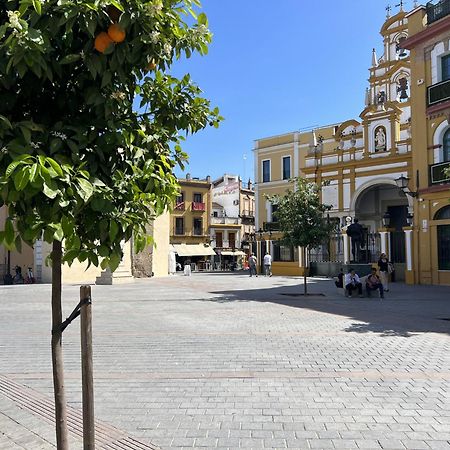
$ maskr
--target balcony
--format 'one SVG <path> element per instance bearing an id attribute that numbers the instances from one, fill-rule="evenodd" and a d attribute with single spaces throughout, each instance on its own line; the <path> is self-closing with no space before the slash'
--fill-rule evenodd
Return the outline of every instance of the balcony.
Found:
<path id="1" fill-rule="evenodd" d="M 439 163 L 430 165 L 430 185 L 433 185 L 446 183 L 450 183 L 450 175 L 447 175 L 445 172 L 446 169 L 450 169 L 450 161 Z"/>
<path id="2" fill-rule="evenodd" d="M 242 210 L 240 216 L 243 221 L 249 221 L 253 223 L 254 223 L 255 217 L 255 212 L 252 210 Z"/>
<path id="3" fill-rule="evenodd" d="M 237 225 L 239 224 L 239 220 L 238 218 L 228 217 L 216 217 L 212 216 L 211 219 L 211 225 L 223 224 L 224 225 Z"/>
<path id="4" fill-rule="evenodd" d="M 280 230 L 280 226 L 279 222 L 263 222 L 263 231 L 278 231 Z"/>
<path id="5" fill-rule="evenodd" d="M 182 211 L 186 210 L 185 209 L 185 202 L 180 202 L 175 205 L 175 210 Z"/>
<path id="6" fill-rule="evenodd" d="M 201 202 L 192 202 L 192 211 L 197 211 L 204 212 L 206 209 L 206 204 Z"/>
<path id="7" fill-rule="evenodd" d="M 450 80 L 446 80 L 428 87 L 427 91 L 428 101 L 428 106 L 432 106 L 436 104 L 441 103 L 445 101 L 450 100 Z"/>
<path id="8" fill-rule="evenodd" d="M 434 4 L 431 2 L 426 3 L 427 17 L 427 24 L 429 25 L 438 20 L 449 15 L 450 13 L 450 0 L 441 0 Z"/>

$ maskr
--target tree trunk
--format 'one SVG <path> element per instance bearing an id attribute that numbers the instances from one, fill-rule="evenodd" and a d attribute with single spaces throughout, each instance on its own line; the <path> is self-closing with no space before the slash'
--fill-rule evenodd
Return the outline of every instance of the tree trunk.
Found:
<path id="1" fill-rule="evenodd" d="M 56 428 L 57 450 L 69 450 L 68 439 L 67 412 L 64 385 L 63 357 L 62 348 L 62 333 L 61 329 L 62 319 L 61 292 L 62 294 L 61 273 L 62 245 L 60 241 L 53 241 L 52 262 L 52 338 L 51 342 L 52 352 L 53 374 L 55 405 L 55 416 Z"/>
<path id="2" fill-rule="evenodd" d="M 307 296 L 307 276 L 306 269 L 307 271 L 306 262 L 306 247 L 302 247 L 303 256 L 304 280 L 304 295 Z"/>

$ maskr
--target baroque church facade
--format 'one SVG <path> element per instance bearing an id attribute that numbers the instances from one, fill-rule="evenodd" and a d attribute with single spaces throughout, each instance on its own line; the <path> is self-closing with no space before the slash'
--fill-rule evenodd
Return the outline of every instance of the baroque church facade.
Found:
<path id="1" fill-rule="evenodd" d="M 428 188 L 428 162 L 421 153 L 421 148 L 414 145 L 413 130 L 417 123 L 426 123 L 425 115 L 420 113 L 413 117 L 414 100 L 416 84 L 412 86 L 410 34 L 418 32 L 410 29 L 409 18 L 416 10 L 426 11 L 426 7 L 419 7 L 409 14 L 402 10 L 392 16 L 388 16 L 380 31 L 383 42 L 383 54 L 379 58 L 373 50 L 364 107 L 358 118 L 301 132 L 294 132 L 255 140 L 254 152 L 256 188 L 255 192 L 257 215 L 256 229 L 260 231 L 259 255 L 269 250 L 274 258 L 273 273 L 302 275 L 305 271 L 314 274 L 333 275 L 337 268 L 353 260 L 348 237 L 345 232 L 347 226 L 357 217 L 365 230 L 359 263 L 369 264 L 376 262 L 381 253 L 386 253 L 395 264 L 397 279 L 412 283 L 450 284 L 449 272 L 440 277 L 432 273 L 439 271 L 437 243 L 428 240 L 426 245 L 436 247 L 435 255 L 430 255 L 426 265 L 418 263 L 421 258 L 419 250 L 420 234 L 429 231 L 430 222 L 419 222 L 420 212 L 427 200 L 420 194 L 416 177 L 419 160 L 423 163 L 423 178 Z M 302 253 L 299 249 L 287 248 L 280 244 L 274 208 L 266 198 L 271 195 L 284 193 L 288 189 L 293 189 L 293 177 L 303 177 L 322 186 L 321 192 L 322 202 L 332 206 L 328 216 L 335 225 L 335 232 L 331 240 L 319 248 L 309 250 L 307 260 L 302 262 Z M 450 198 L 450 190 L 444 179 L 441 190 Z M 427 65 L 422 54 L 421 65 Z M 423 13 L 420 17 L 427 23 Z M 448 53 L 448 39 L 445 46 Z M 422 81 L 425 86 L 429 81 Z"/>

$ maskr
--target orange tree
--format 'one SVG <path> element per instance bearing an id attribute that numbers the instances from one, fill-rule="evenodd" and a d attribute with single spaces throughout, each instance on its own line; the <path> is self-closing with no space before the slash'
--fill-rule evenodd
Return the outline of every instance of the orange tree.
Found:
<path id="1" fill-rule="evenodd" d="M 328 219 L 326 212 L 330 210 L 332 206 L 321 203 L 320 194 L 321 186 L 299 177 L 294 180 L 295 184 L 294 189 L 286 191 L 284 195 L 274 195 L 266 197 L 272 204 L 278 206 L 274 215 L 279 225 L 282 236 L 281 242 L 285 245 L 302 248 L 304 266 L 306 259 L 307 249 L 316 247 L 327 241 L 333 228 L 333 224 Z M 307 296 L 307 274 L 306 267 L 304 267 L 304 296 Z"/>
<path id="2" fill-rule="evenodd" d="M 52 341 L 57 419 L 58 448 L 66 448 L 58 424 L 66 419 L 57 415 L 64 403 L 61 374 L 62 370 L 61 337 L 61 263 L 72 263 L 75 259 L 115 270 L 122 257 L 121 243 L 133 237 L 137 252 L 146 245 L 145 225 L 172 203 L 178 188 L 173 169 L 187 158 L 180 145 L 184 134 L 194 133 L 209 125 L 217 126 L 221 118 L 188 75 L 178 79 L 170 75 L 169 70 L 174 60 L 198 52 L 205 55 L 211 37 L 205 15 L 193 12 L 200 6 L 197 0 L 3 0 L 0 4 L 0 203 L 8 208 L 9 216 L 0 235 L 0 243 L 11 249 L 20 249 L 22 241 L 31 245 L 39 238 L 52 243 L 53 307 L 53 336 Z"/>

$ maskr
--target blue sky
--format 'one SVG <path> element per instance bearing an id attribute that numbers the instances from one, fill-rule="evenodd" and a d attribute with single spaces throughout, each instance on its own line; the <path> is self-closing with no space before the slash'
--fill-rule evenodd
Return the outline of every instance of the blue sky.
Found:
<path id="1" fill-rule="evenodd" d="M 214 35 L 209 54 L 204 57 L 196 56 L 177 64 L 174 73 L 177 75 L 188 72 L 225 118 L 219 129 L 209 128 L 189 138 L 183 146 L 191 158 L 186 171 L 195 177 L 205 178 L 206 174 L 216 178 L 225 173 L 238 174 L 244 179 L 253 178 L 253 141 L 259 138 L 341 121 L 358 117 L 364 106 L 364 97 L 373 46 L 377 49 L 378 58 L 382 53 L 382 41 L 379 31 L 385 20 L 387 2 L 378 0 L 343 0 L 339 2 L 328 0 L 203 0 L 202 6 L 209 19 L 209 27 Z M 399 11 L 395 0 L 391 3 L 393 13 Z M 405 3 L 405 10 L 412 9 L 412 0 Z M 184 176 L 178 169 L 177 175 Z"/>

